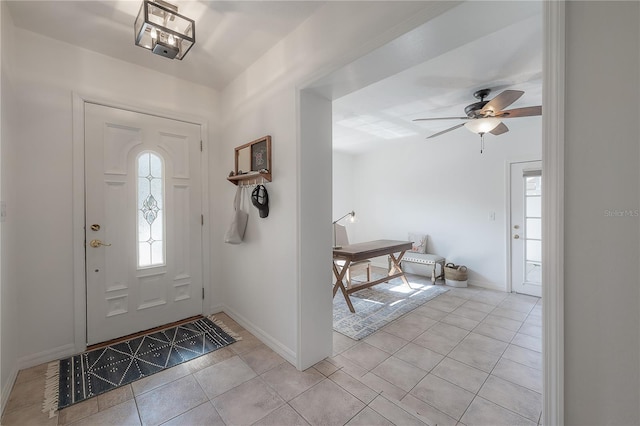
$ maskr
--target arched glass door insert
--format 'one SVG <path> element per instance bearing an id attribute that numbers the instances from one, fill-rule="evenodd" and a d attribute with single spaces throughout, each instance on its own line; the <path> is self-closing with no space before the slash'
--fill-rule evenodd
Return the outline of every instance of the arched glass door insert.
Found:
<path id="1" fill-rule="evenodd" d="M 164 184 L 164 162 L 161 156 L 152 152 L 144 152 L 137 158 L 137 229 L 138 251 L 138 268 L 144 268 L 165 265 L 165 243 Z"/>

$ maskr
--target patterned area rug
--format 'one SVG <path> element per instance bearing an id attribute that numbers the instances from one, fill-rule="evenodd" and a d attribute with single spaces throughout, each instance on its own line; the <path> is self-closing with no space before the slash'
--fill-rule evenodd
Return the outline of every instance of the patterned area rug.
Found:
<path id="1" fill-rule="evenodd" d="M 355 340 L 359 340 L 371 334 L 398 318 L 448 290 L 441 285 L 437 286 L 431 284 L 430 278 L 423 277 L 410 274 L 405 274 L 413 289 L 409 289 L 400 278 L 393 279 L 388 283 L 383 283 L 351 294 L 350 298 L 355 309 L 355 314 L 350 312 L 342 293 L 338 291 L 333 300 L 333 329 Z M 383 276 L 373 273 L 372 281 Z M 354 284 L 358 282 L 357 278 L 353 280 Z"/>
<path id="2" fill-rule="evenodd" d="M 184 324 L 136 337 L 129 340 L 79 354 L 50 364 L 47 376 L 44 411 L 50 413 L 95 396 L 216 350 L 235 342 L 239 337 L 220 322 L 205 317 Z"/>

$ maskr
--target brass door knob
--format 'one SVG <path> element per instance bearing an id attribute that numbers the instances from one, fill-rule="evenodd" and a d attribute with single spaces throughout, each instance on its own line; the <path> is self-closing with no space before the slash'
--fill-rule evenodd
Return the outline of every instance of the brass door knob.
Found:
<path id="1" fill-rule="evenodd" d="M 111 244 L 107 244 L 102 242 L 101 240 L 95 239 L 90 241 L 90 246 L 94 248 L 97 248 L 101 246 L 111 246 Z"/>

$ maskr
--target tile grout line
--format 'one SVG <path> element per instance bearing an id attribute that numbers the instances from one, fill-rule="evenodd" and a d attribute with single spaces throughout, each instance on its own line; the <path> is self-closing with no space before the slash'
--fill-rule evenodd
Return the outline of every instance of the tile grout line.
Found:
<path id="1" fill-rule="evenodd" d="M 437 322 L 429 327 L 422 333 L 420 335 L 427 331 L 433 327 L 440 323 L 442 323 L 446 325 L 459 328 L 462 330 L 466 331 L 467 333 L 458 343 L 445 355 L 443 357 L 438 363 L 434 366 L 419 380 L 409 391 L 405 393 L 405 396 L 411 394 L 411 391 L 416 388 L 421 381 L 430 374 L 433 374 L 440 379 L 445 381 L 449 383 L 466 391 L 467 390 L 463 388 L 433 373 L 432 373 L 435 368 L 442 363 L 445 359 L 449 358 L 449 356 L 448 355 L 457 347 L 463 342 L 466 337 L 470 335 L 472 331 L 463 329 L 454 325 L 448 324 L 444 322 L 441 321 L 443 320 L 437 320 Z M 454 419 L 459 422 L 466 411 L 477 395 L 477 392 L 472 399 L 469 404 L 465 409 L 463 413 L 460 417 L 459 419 Z M 388 383 L 389 383 L 387 380 L 377 375 L 369 369 L 368 373 L 369 372 L 384 381 Z M 466 303 L 466 301 L 461 304 L 457 306 L 454 310 L 446 314 L 448 315 L 452 314 L 455 310 Z M 447 413 L 443 412 L 438 408 L 434 406 L 435 409 L 447 415 L 449 415 Z M 461 363 L 468 366 L 472 368 L 476 368 L 474 367 L 462 362 Z M 489 374 L 485 380 L 485 383 L 488 378 L 490 374 L 489 372 Z M 423 402 L 427 403 L 431 405 L 428 401 L 423 401 Z M 460 362 L 452 358 L 449 359 L 451 359 L 455 361 Z M 475 310 L 471 308 L 467 308 L 475 311 L 477 310 Z M 431 308 L 434 309 L 439 310 L 436 308 Z M 413 364 L 408 363 L 412 366 Z M 453 296 L 451 297 L 455 297 L 457 296 Z M 440 312 L 444 312 L 446 311 L 442 311 Z M 477 311 L 479 312 L 481 312 L 482 311 Z M 419 337 L 418 335 L 416 338 Z M 418 368 L 420 367 L 415 366 Z M 389 384 L 393 385 L 392 383 Z M 413 342 L 413 341 L 414 340 L 410 341 Z M 450 416 L 450 417 L 454 418 L 451 416 Z M 436 299 L 431 299 L 434 300 Z M 444 318 L 447 316 L 443 317 Z M 424 348 L 427 349 L 429 348 Z M 505 350 L 506 352 L 506 347 Z M 500 357 L 502 356 L 501 354 Z M 484 381 L 483 384 L 484 386 Z"/>
<path id="2" fill-rule="evenodd" d="M 460 422 L 465 413 L 469 410 L 468 409 L 476 398 L 479 397 L 479 393 L 482 388 L 486 382 L 491 376 L 497 365 L 503 357 L 504 354 L 515 337 L 518 332 L 516 332 L 509 342 L 504 342 L 494 338 L 490 336 L 485 336 L 479 333 L 476 334 L 502 342 L 507 345 L 498 358 L 498 360 L 491 370 L 488 374 L 486 379 L 484 380 L 482 385 L 479 388 L 477 392 L 475 392 L 474 396 L 465 409 L 460 417 L 456 421 Z M 477 368 L 460 361 L 455 360 L 454 358 L 450 358 L 449 355 L 452 352 L 473 332 L 477 326 L 470 330 L 464 330 L 468 332 L 467 333 L 464 338 L 449 351 L 440 362 L 429 371 L 426 375 L 432 374 L 444 381 L 458 387 L 466 391 L 467 390 L 455 384 L 444 378 L 443 378 L 432 372 L 439 365 L 446 359 L 448 358 L 461 363 L 475 369 Z M 483 320 L 495 310 L 500 306 L 496 305 L 490 312 L 486 313 Z M 520 416 L 521 415 L 510 410 L 505 407 L 503 407 L 498 404 L 495 404 L 503 408 L 508 410 Z M 533 307 L 532 307 L 527 315 L 524 319 L 528 318 Z M 475 311 L 484 313 L 485 312 L 475 310 L 475 309 L 468 307 L 467 308 Z M 419 382 L 407 393 L 409 394 L 419 383 Z M 453 311 L 448 313 L 448 315 L 454 313 L 457 308 Z M 527 389 L 529 389 L 525 387 L 514 383 L 512 384 L 517 385 Z M 457 307 L 463 306 L 466 302 L 463 303 Z M 519 329 L 524 325 L 524 320 Z M 442 322 L 442 320 L 438 320 L 438 324 Z M 513 383 L 507 380 L 502 379 L 510 383 Z M 430 328 L 436 325 L 437 323 L 430 327 Z M 463 330 L 463 328 L 457 327 Z M 436 307 L 432 309 L 437 309 Z M 449 325 L 451 324 L 443 323 Z M 498 377 L 497 375 L 493 377 Z M 451 326 L 458 327 L 453 325 Z M 520 417 L 527 418 L 522 416 Z M 500 304 L 502 304 L 503 300 Z M 483 371 L 481 370 L 477 369 L 480 371 Z M 436 299 L 431 299 L 434 300 Z M 447 316 L 443 317 L 444 318 Z M 421 379 L 422 380 L 425 378 Z"/>
<path id="3" fill-rule="evenodd" d="M 482 388 L 493 374 L 493 372 L 500 361 L 503 358 L 504 354 L 513 340 L 517 334 L 517 331 L 516 333 L 509 343 L 507 343 L 507 347 L 503 350 L 498 360 L 489 373 L 487 377 L 479 388 L 474 397 L 469 404 L 458 421 L 460 422 L 466 413 L 473 402 L 477 398 L 481 398 L 486 400 L 523 418 L 530 420 L 526 417 L 519 414 L 510 409 L 492 401 L 485 398 L 479 395 L 479 393 L 482 389 Z M 500 379 L 521 387 L 528 389 L 524 386 L 520 385 L 494 375 L 496 377 Z M 529 314 L 524 319 L 528 318 Z M 524 320 L 523 323 L 524 326 Z"/>
<path id="4" fill-rule="evenodd" d="M 508 299 L 508 296 L 503 299 L 498 305 L 491 305 L 494 306 L 493 311 L 487 312 L 479 311 L 471 307 L 466 307 L 471 310 L 484 313 L 485 315 L 482 321 L 479 321 L 477 325 L 473 329 L 469 330 L 466 329 L 453 324 L 449 324 L 441 320 L 450 315 L 457 315 L 453 312 L 459 308 L 462 307 L 469 302 L 475 302 L 487 304 L 487 303 L 474 300 L 472 295 L 470 298 L 461 297 L 461 295 L 449 294 L 448 296 L 464 300 L 464 301 L 450 312 L 441 311 L 436 308 L 431 308 L 437 311 L 443 312 L 445 315 L 442 319 L 436 320 L 425 315 L 423 316 L 436 322 L 423 330 L 421 334 L 429 330 L 438 324 L 441 324 L 459 328 L 466 331 L 465 336 L 450 350 L 445 355 L 439 354 L 437 355 L 442 355 L 442 359 L 436 364 L 428 370 L 422 370 L 422 368 L 409 362 L 402 360 L 405 363 L 426 372 L 425 376 L 418 381 L 418 383 L 428 375 L 431 374 L 453 385 L 459 386 L 437 375 L 433 372 L 444 360 L 448 358 L 453 361 L 458 362 L 464 365 L 481 371 L 487 375 L 487 377 L 480 386 L 477 392 L 475 392 L 473 398 L 460 417 L 460 419 L 464 416 L 473 402 L 478 398 L 482 399 L 504 409 L 509 412 L 513 413 L 513 414 L 523 418 L 528 419 L 528 417 L 523 416 L 516 412 L 499 404 L 496 404 L 478 394 L 487 381 L 491 376 L 525 389 L 535 392 L 536 391 L 527 387 L 500 377 L 493 374 L 499 362 L 504 359 L 520 366 L 528 367 L 539 371 L 538 369 L 529 366 L 517 361 L 514 361 L 504 357 L 504 355 L 511 345 L 532 352 L 539 352 L 524 346 L 517 345 L 512 343 L 516 336 L 519 334 L 535 339 L 539 339 L 539 337 L 530 335 L 525 333 L 521 333 L 521 329 L 525 326 L 527 322 L 533 319 L 537 316 L 534 312 L 535 307 L 540 303 L 538 302 L 531 308 L 524 318 L 524 321 L 517 321 L 521 323 L 517 331 L 514 332 L 514 337 L 511 338 L 509 342 L 506 342 L 488 335 L 485 335 L 475 331 L 477 327 L 481 325 L 486 318 L 506 300 Z M 483 371 L 465 363 L 449 357 L 449 356 L 471 333 L 480 336 L 497 340 L 506 344 L 505 348 L 500 354 L 496 363 L 488 374 Z M 337 368 L 333 373 L 326 376 L 314 367 L 309 367 L 322 376 L 321 380 L 303 392 L 299 393 L 301 394 L 311 389 L 326 379 L 330 380 L 337 385 L 343 390 L 358 400 L 364 403 L 364 401 L 360 400 L 357 396 L 343 387 L 338 383 L 329 378 L 338 371 L 342 371 L 350 377 L 352 377 L 368 389 L 370 389 L 376 395 L 369 403 L 365 403 L 363 408 L 358 411 L 349 421 L 355 417 L 368 407 L 384 418 L 387 418 L 370 406 L 380 395 L 387 401 L 393 404 L 415 418 L 417 415 L 399 405 L 400 401 L 390 400 L 385 394 L 383 390 L 379 392 L 372 389 L 360 380 L 363 377 L 354 377 L 351 373 L 347 372 L 344 366 L 337 367 L 333 364 Z M 364 342 L 377 349 L 379 349 L 387 355 L 383 361 L 370 369 L 367 369 L 365 374 L 371 373 L 374 376 L 378 378 L 382 381 L 388 383 L 393 386 L 397 387 L 372 371 L 379 366 L 383 362 L 392 357 L 401 360 L 395 356 L 399 351 L 406 347 L 411 343 L 425 349 L 431 350 L 413 342 L 418 337 L 404 343 L 397 349 L 391 353 L 367 342 Z M 282 396 L 270 384 L 266 382 L 262 376 L 265 374 L 281 365 L 282 363 L 268 369 L 261 374 L 258 374 L 257 371 L 250 367 L 253 372 L 271 389 L 283 400 Z M 146 392 L 140 395 L 133 395 L 134 404 L 136 404 L 136 410 L 139 421 L 142 421 L 140 412 L 140 408 L 138 405 L 138 397 L 145 394 Z M 284 406 L 287 405 L 303 418 L 302 414 L 297 412 L 288 401 L 284 401 L 284 403 L 274 410 L 272 412 L 279 409 Z M 161 386 L 177 381 L 190 375 L 195 376 L 195 371 L 183 376 L 172 380 Z M 233 356 L 238 356 L 245 364 L 246 362 L 242 356 L 254 350 L 256 348 L 249 350 L 242 354 L 234 353 Z M 212 403 L 212 401 L 204 391 L 200 382 L 196 380 L 199 387 L 203 392 L 207 398 L 208 403 Z M 398 388 L 398 389 L 403 391 L 405 396 L 409 395 L 412 390 L 418 385 L 416 383 L 409 392 L 405 392 L 404 389 Z M 353 345 L 348 348 L 347 347 L 333 357 L 343 353 L 353 347 Z M 412 312 L 408 312 L 398 319 L 405 317 Z M 169 421 L 185 413 L 178 414 L 179 415 L 165 421 Z M 496 327 L 506 330 L 511 331 L 505 328 L 496 325 Z M 502 318 L 510 319 L 510 318 L 497 315 L 497 317 Z M 432 407 L 437 411 L 442 412 L 437 407 Z M 388 333 L 396 337 L 400 337 L 393 334 L 394 333 Z M 535 323 L 529 325 L 535 326 Z M 501 308 L 505 310 L 509 308 Z M 514 311 L 518 313 L 522 311 Z M 465 317 L 460 316 L 463 318 L 470 319 Z M 97 412 L 104 411 L 105 410 L 100 410 Z M 402 338 L 400 339 L 404 340 L 406 339 Z M 269 415 L 269 414 L 263 417 L 263 418 Z M 191 411 L 189 410 L 184 413 Z M 197 371 L 203 370 L 201 369 Z M 148 391 L 154 390 L 152 389 Z"/>

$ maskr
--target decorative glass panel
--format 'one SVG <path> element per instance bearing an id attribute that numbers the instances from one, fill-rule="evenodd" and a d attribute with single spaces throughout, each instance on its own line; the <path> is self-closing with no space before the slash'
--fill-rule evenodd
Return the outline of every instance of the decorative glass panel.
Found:
<path id="1" fill-rule="evenodd" d="M 165 228 L 164 219 L 164 197 L 163 164 L 162 158 L 154 153 L 146 152 L 139 156 L 137 164 L 137 178 L 138 182 L 137 201 L 138 213 L 137 225 L 138 247 L 138 267 L 142 268 L 160 265 L 164 265 L 164 232 Z"/>

